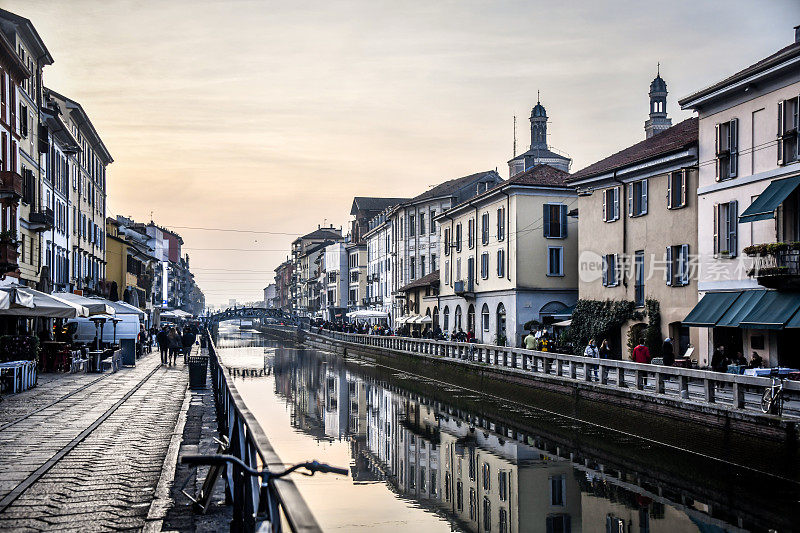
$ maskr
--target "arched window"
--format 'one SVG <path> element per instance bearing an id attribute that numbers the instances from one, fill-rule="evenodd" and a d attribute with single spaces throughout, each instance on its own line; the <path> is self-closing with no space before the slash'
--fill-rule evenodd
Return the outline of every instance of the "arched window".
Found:
<path id="1" fill-rule="evenodd" d="M 438 307 L 434 307 L 433 309 L 432 316 L 433 322 L 432 326 L 434 330 L 439 326 L 439 311 Z"/>
<path id="2" fill-rule="evenodd" d="M 475 318 L 475 309 L 473 304 L 470 304 L 468 309 L 467 318 L 467 331 L 474 333 L 476 329 Z"/>
<path id="3" fill-rule="evenodd" d="M 447 332 L 448 330 L 449 332 L 449 308 L 450 307 L 446 306 L 443 311 L 443 331 Z"/>
<path id="4" fill-rule="evenodd" d="M 490 317 L 488 305 L 485 302 L 482 307 L 482 329 L 485 333 L 489 331 L 489 327 Z"/>
<path id="5" fill-rule="evenodd" d="M 506 311 L 503 303 L 499 303 L 497 309 L 497 341 L 498 345 L 505 345 L 506 339 Z"/>
<path id="6" fill-rule="evenodd" d="M 453 331 L 457 332 L 463 328 L 462 321 L 462 313 L 460 305 L 457 305 L 455 310 L 454 321 L 454 326 Z"/>

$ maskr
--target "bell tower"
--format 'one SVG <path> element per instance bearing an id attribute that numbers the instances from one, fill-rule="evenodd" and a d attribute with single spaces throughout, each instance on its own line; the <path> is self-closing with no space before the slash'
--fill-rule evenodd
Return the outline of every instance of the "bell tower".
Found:
<path id="1" fill-rule="evenodd" d="M 538 91 L 537 92 L 537 104 L 533 109 L 530 117 L 531 127 L 531 150 L 542 149 L 547 149 L 547 121 L 548 119 L 545 108 L 540 103 Z"/>
<path id="2" fill-rule="evenodd" d="M 672 120 L 668 118 L 666 110 L 667 100 L 667 89 L 665 81 L 660 76 L 660 65 L 659 63 L 656 78 L 651 82 L 649 95 L 650 101 L 649 119 L 645 123 L 646 138 L 649 138 L 658 133 L 667 129 L 672 126 Z"/>

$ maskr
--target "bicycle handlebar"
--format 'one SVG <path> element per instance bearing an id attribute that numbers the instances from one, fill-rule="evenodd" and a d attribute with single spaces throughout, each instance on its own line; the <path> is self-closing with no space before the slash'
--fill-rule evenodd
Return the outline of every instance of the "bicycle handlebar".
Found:
<path id="1" fill-rule="evenodd" d="M 263 476 L 266 478 L 277 478 L 282 477 L 298 469 L 303 468 L 309 471 L 312 475 L 317 472 L 322 473 L 333 473 L 346 476 L 350 473 L 348 469 L 336 467 L 316 461 L 296 464 L 288 468 L 281 472 L 271 472 L 268 470 L 260 470 L 254 469 L 248 466 L 236 457 L 229 455 L 216 454 L 212 455 L 182 455 L 179 461 L 183 464 L 198 465 L 221 465 L 227 463 L 233 463 L 247 473 L 254 476 Z"/>

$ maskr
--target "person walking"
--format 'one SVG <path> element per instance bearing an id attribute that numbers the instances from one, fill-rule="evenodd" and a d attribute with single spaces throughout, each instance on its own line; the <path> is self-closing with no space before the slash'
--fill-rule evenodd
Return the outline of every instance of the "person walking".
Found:
<path id="1" fill-rule="evenodd" d="M 674 349 L 671 339 L 668 336 L 665 340 L 662 346 L 662 350 L 663 362 L 664 366 L 673 366 L 675 362 Z"/>
<path id="2" fill-rule="evenodd" d="M 536 342 L 537 340 L 532 329 L 529 333 L 523 340 L 524 345 L 526 350 L 536 350 Z"/>
<path id="3" fill-rule="evenodd" d="M 599 351 L 599 355 L 600 359 L 614 359 L 613 354 L 608 340 L 604 339 L 601 344 Z"/>
<path id="4" fill-rule="evenodd" d="M 650 363 L 651 359 L 649 350 L 640 340 L 636 347 L 633 349 L 632 356 L 634 362 L 646 364 Z"/>
<path id="5" fill-rule="evenodd" d="M 596 359 L 600 359 L 600 353 L 596 345 L 595 339 L 591 339 L 586 347 L 584 351 L 584 356 Z M 595 380 L 597 379 L 598 375 L 598 369 L 597 365 L 591 365 L 591 372 Z"/>
<path id="6" fill-rule="evenodd" d="M 161 329 L 156 336 L 156 340 L 159 347 L 161 358 L 161 364 L 164 365 L 168 364 L 168 359 L 169 339 L 167 330 L 166 326 L 162 326 Z"/>
<path id="7" fill-rule="evenodd" d="M 188 362 L 188 357 L 194 344 L 196 339 L 196 335 L 190 326 L 186 326 L 183 333 L 182 340 L 182 345 L 184 356 L 184 363 L 187 364 Z"/>
<path id="8" fill-rule="evenodd" d="M 175 327 L 172 327 L 169 332 L 168 336 L 169 340 L 169 350 L 170 364 L 176 364 L 178 352 L 180 352 L 182 347 L 182 340 L 180 335 Z"/>

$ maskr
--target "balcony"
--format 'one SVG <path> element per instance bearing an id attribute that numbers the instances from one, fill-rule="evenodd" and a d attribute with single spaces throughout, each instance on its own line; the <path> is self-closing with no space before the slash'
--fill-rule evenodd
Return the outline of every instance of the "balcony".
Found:
<path id="1" fill-rule="evenodd" d="M 800 289 L 800 243 L 771 243 L 750 246 L 744 249 L 745 253 L 754 259 L 753 265 L 747 275 L 756 279 L 759 284 L 765 287 L 777 289 Z"/>
<path id="2" fill-rule="evenodd" d="M 0 241 L 0 272 L 4 274 L 8 272 L 15 271 L 18 267 L 17 259 L 19 254 L 17 250 L 18 244 L 16 241 L 6 242 Z"/>
<path id="3" fill-rule="evenodd" d="M 53 228 L 55 223 L 54 213 L 52 209 L 48 208 L 43 208 L 37 211 L 31 211 L 29 217 L 30 229 L 36 231 L 45 231 Z"/>
<path id="4" fill-rule="evenodd" d="M 472 279 L 464 281 L 458 281 L 454 282 L 454 291 L 457 295 L 462 296 L 466 298 L 474 298 L 474 283 Z"/>
<path id="5" fill-rule="evenodd" d="M 22 198 L 22 184 L 23 180 L 21 175 L 13 171 L 0 171 L 0 198 Z"/>

